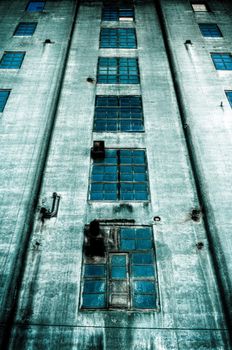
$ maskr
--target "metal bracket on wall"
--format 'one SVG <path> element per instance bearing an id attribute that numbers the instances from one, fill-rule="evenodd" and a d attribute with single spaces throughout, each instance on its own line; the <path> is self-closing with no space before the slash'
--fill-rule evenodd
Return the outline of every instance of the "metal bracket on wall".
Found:
<path id="1" fill-rule="evenodd" d="M 50 210 L 44 206 L 42 206 L 40 210 L 41 216 L 41 220 L 44 221 L 44 219 L 49 219 L 53 217 L 57 217 L 59 205 L 60 199 L 61 198 L 55 191 L 52 196 L 53 200 L 52 206 L 51 210 Z"/>

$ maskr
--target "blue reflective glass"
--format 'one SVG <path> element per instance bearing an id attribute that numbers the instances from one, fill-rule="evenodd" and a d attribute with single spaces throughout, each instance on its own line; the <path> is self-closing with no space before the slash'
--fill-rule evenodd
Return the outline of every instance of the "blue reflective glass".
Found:
<path id="1" fill-rule="evenodd" d="M 154 269 L 153 265 L 132 265 L 132 276 L 135 277 L 154 277 Z"/>
<path id="2" fill-rule="evenodd" d="M 100 38 L 100 48 L 135 48 L 137 47 L 135 29 L 131 28 L 122 29 L 120 28 L 103 28 L 101 29 Z"/>
<path id="3" fill-rule="evenodd" d="M 8 98 L 10 93 L 10 90 L 0 90 L 0 112 L 2 113 L 4 109 Z"/>
<path id="4" fill-rule="evenodd" d="M 138 280 L 133 282 L 134 286 L 134 293 L 138 293 L 140 294 L 147 293 L 152 294 L 150 293 L 155 293 L 156 289 L 155 283 L 154 281 L 142 280 Z"/>
<path id="5" fill-rule="evenodd" d="M 129 6 L 122 6 L 118 7 L 113 5 L 107 5 L 103 7 L 102 12 L 102 20 L 105 21 L 117 21 L 123 18 L 124 19 L 133 20 L 134 18 L 134 11 L 133 7 Z"/>
<path id="6" fill-rule="evenodd" d="M 226 91 L 226 95 L 229 102 L 232 108 L 232 91 Z"/>
<path id="7" fill-rule="evenodd" d="M 156 308 L 156 300 L 155 295 L 137 294 L 136 293 L 133 297 L 133 306 L 136 308 L 145 309 Z"/>
<path id="8" fill-rule="evenodd" d="M 124 266 L 125 267 L 117 266 L 112 266 L 111 269 L 111 278 L 120 279 L 125 279 L 126 277 L 126 267 Z"/>
<path id="9" fill-rule="evenodd" d="M 27 10 L 29 12 L 39 12 L 43 10 L 45 5 L 45 1 L 31 1 L 28 3 Z"/>
<path id="10" fill-rule="evenodd" d="M 118 57 L 114 58 L 100 57 L 98 61 L 97 82 L 100 83 L 108 83 L 112 84 L 116 83 L 127 84 L 135 84 L 139 83 L 139 75 L 138 60 L 135 58 L 126 58 Z"/>
<path id="11" fill-rule="evenodd" d="M 137 228 L 136 231 L 136 238 L 145 239 L 151 239 L 151 233 L 152 233 L 150 228 L 149 227 L 146 227 L 142 228 Z"/>
<path id="12" fill-rule="evenodd" d="M 211 53 L 211 56 L 214 63 L 216 69 L 219 70 L 232 70 L 232 57 L 230 53 Z"/>
<path id="13" fill-rule="evenodd" d="M 105 281 L 99 280 L 86 280 L 84 281 L 84 285 L 83 292 L 86 293 L 96 293 L 105 292 L 106 290 L 106 285 Z"/>
<path id="14" fill-rule="evenodd" d="M 105 294 L 83 294 L 83 296 L 82 307 L 87 308 L 104 308 L 106 305 L 106 301 Z"/>
<path id="15" fill-rule="evenodd" d="M 145 152 L 142 150 L 106 150 L 104 159 L 95 159 L 92 168 L 90 191 L 90 200 L 115 200 L 119 199 L 124 200 L 148 200 L 148 189 L 145 160 Z M 145 165 L 133 165 L 138 163 Z M 102 192 L 102 195 L 99 193 Z"/>
<path id="16" fill-rule="evenodd" d="M 151 249 L 152 247 L 152 243 L 151 239 L 146 240 L 144 239 L 137 239 L 136 242 L 136 249 L 140 250 L 144 250 Z"/>
<path id="17" fill-rule="evenodd" d="M 25 55 L 25 52 L 5 52 L 2 57 L 0 63 L 0 68 L 3 69 L 18 69 L 20 68 Z"/>
<path id="18" fill-rule="evenodd" d="M 122 239 L 134 239 L 135 237 L 135 229 L 131 228 L 121 228 L 120 231 L 120 235 Z"/>
<path id="19" fill-rule="evenodd" d="M 105 265 L 95 265 L 97 264 L 87 265 L 86 263 L 85 267 L 84 276 L 87 277 L 104 277 L 105 275 Z"/>
<path id="20" fill-rule="evenodd" d="M 199 24 L 199 27 L 201 32 L 204 37 L 222 37 L 221 31 L 220 30 L 217 25 L 218 24 L 207 23 L 203 23 L 205 24 Z"/>
<path id="21" fill-rule="evenodd" d="M 133 253 L 132 256 L 132 263 L 135 264 L 152 264 L 153 262 L 153 254 L 150 252 L 146 253 Z"/>
<path id="22" fill-rule="evenodd" d="M 37 23 L 22 22 L 21 24 L 20 22 L 15 31 L 14 36 L 32 36 L 35 31 L 37 24 Z"/>
<path id="23" fill-rule="evenodd" d="M 126 256 L 122 255 L 113 255 L 111 259 L 111 264 L 114 266 L 119 266 L 126 265 Z"/>
<path id="24" fill-rule="evenodd" d="M 120 244 L 120 248 L 123 252 L 123 250 L 127 251 L 134 250 L 136 249 L 135 240 L 131 240 L 127 239 L 128 240 L 121 239 Z"/>

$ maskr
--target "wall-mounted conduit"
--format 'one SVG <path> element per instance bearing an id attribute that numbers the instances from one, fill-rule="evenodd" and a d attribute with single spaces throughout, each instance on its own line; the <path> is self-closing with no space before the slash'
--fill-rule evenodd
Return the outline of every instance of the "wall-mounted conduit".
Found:
<path id="1" fill-rule="evenodd" d="M 217 232 L 216 228 L 212 229 L 209 218 L 210 208 L 209 202 L 206 194 L 204 190 L 204 182 L 201 176 L 200 165 L 195 150 L 191 128 L 184 126 L 188 125 L 188 113 L 185 107 L 184 96 L 182 90 L 182 85 L 179 78 L 178 65 L 173 53 L 172 41 L 161 4 L 161 0 L 154 0 L 155 6 L 157 12 L 162 35 L 166 51 L 170 69 L 175 92 L 179 111 L 183 128 L 190 161 L 193 174 L 199 202 L 204 211 L 204 216 L 203 220 L 208 241 L 214 270 L 218 285 L 218 291 L 220 294 L 224 313 L 228 328 L 228 329 L 232 329 L 232 316 L 230 313 L 231 308 L 229 296 L 231 292 L 230 284 L 225 285 L 222 275 L 225 271 L 226 267 L 223 263 L 223 257 L 220 253 L 220 247 L 216 249 L 219 244 L 217 237 Z M 230 334 L 231 339 L 230 340 L 232 344 L 232 334 Z"/>

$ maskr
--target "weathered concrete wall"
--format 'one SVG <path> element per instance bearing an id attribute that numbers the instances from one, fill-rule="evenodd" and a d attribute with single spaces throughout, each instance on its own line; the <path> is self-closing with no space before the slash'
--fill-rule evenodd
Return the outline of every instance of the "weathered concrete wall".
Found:
<path id="1" fill-rule="evenodd" d="M 37 208 L 22 286 L 10 345 L 10 349 L 119 349 L 124 343 L 125 349 L 156 350 L 184 349 L 230 349 L 228 337 L 218 288 L 203 221 L 196 223 L 191 220 L 191 210 L 199 207 L 196 190 L 165 49 L 156 12 L 152 2 L 147 1 L 135 7 L 136 22 L 127 25 L 136 27 L 138 50 L 99 50 L 99 37 L 101 22 L 101 3 L 82 3 L 79 11 L 68 59 L 65 77 L 39 200 L 40 205 L 46 201 L 50 205 L 52 192 L 58 192 L 61 196 L 58 217 L 41 222 Z M 32 38 L 11 38 L 6 40 L 6 49 L 18 48 L 23 43 L 27 53 L 20 72 L 0 72 L 5 88 L 12 87 L 12 93 L 0 122 L 0 132 L 6 136 L 1 141 L 2 163 L 5 168 L 0 180 L 5 184 L 1 211 L 3 215 L 2 264 L 6 261 L 2 297 L 3 302 L 12 271 L 14 258 L 20 243 L 23 223 L 40 149 L 55 90 L 56 80 L 63 56 L 73 8 L 73 1 L 46 2 L 46 14 L 24 15 L 40 18 L 37 30 Z M 78 311 L 84 225 L 95 219 L 134 219 L 138 225 L 153 224 L 159 286 L 160 312 Z M 162 3 L 166 14 L 174 28 L 170 30 L 177 48 L 175 54 L 179 60 L 181 76 L 184 81 L 190 121 L 197 116 L 199 130 L 204 119 L 204 130 L 214 125 L 215 141 L 221 137 L 222 124 L 218 130 L 217 123 L 223 117 L 226 124 L 230 125 L 231 111 L 223 93 L 222 83 L 216 83 L 215 88 L 219 101 L 215 106 L 211 95 L 216 73 L 204 50 L 204 68 L 195 64 L 194 77 L 188 61 L 190 52 L 186 52 L 183 42 L 193 33 L 205 46 L 194 22 L 194 17 L 187 1 L 173 2 L 167 0 Z M 121 148 L 126 147 L 145 148 L 147 152 L 151 201 L 147 203 L 136 203 L 88 202 L 88 182 L 91 161 L 90 150 L 93 140 L 104 139 L 107 148 Z M 139 134 L 92 133 L 95 94 L 142 94 L 146 132 Z M 85 78 L 96 75 L 98 56 L 111 56 L 138 57 L 140 69 L 141 85 L 134 86 L 95 85 L 87 82 Z M 201 157 L 215 156 L 215 148 L 202 148 L 203 141 L 196 143 Z M 196 68 L 204 72 L 209 69 L 209 75 L 204 75 L 201 92 L 196 84 Z M 25 3 L 14 1 L 8 11 L 12 13 L 20 7 L 22 16 Z M 202 91 L 207 91 L 207 106 L 201 102 Z M 42 43 L 47 37 L 56 43 L 45 47 Z M 195 244 L 200 241 L 204 243 L 204 249 L 198 251 Z M 225 105 L 224 113 L 217 105 L 222 99 Z M 210 106 L 214 106 L 216 121 L 209 112 Z M 158 214 L 162 221 L 154 223 L 153 218 Z M 194 54 L 194 60 L 200 61 L 200 56 Z M 9 23 L 14 28 L 18 22 L 14 16 L 15 24 Z M 118 26 L 117 22 L 103 25 Z M 203 77 L 199 73 L 197 82 Z M 220 163 L 217 168 L 220 176 Z M 203 172 L 208 170 L 202 165 Z M 36 240 L 41 245 L 36 247 Z"/>
<path id="2" fill-rule="evenodd" d="M 43 155 L 44 142 L 47 137 L 48 130 L 54 108 L 54 104 L 57 93 L 57 89 L 67 44 L 67 39 L 70 29 L 73 14 L 74 2 L 69 0 L 54 4 L 48 2 L 42 14 L 24 12 L 28 1 L 1 1 L 1 56 L 5 50 L 16 51 L 27 51 L 21 69 L 17 70 L 0 70 L 0 87 L 12 89 L 11 93 L 4 111 L 0 118 L 0 130 L 1 136 L 0 145 L 1 217 L 0 215 L 1 235 L 0 255 L 1 277 L 0 301 L 1 307 L 1 323 L 7 317 L 6 302 L 10 301 L 10 293 L 14 293 L 15 286 L 10 283 L 20 267 L 21 262 L 18 258 L 22 252 L 28 229 L 27 217 L 34 203 L 35 188 L 37 184 L 39 169 Z M 19 22 L 32 21 L 38 22 L 36 31 L 32 37 L 13 37 L 14 31 Z M 53 44 L 47 45 L 43 43 L 46 38 L 52 38 Z"/>
<path id="3" fill-rule="evenodd" d="M 232 267 L 231 254 L 232 247 L 230 205 L 232 199 L 231 182 L 231 134 L 232 126 L 231 109 L 224 91 L 232 89 L 232 71 L 216 71 L 209 53 L 216 52 L 232 52 L 231 36 L 232 32 L 231 22 L 232 8 L 231 2 L 218 3 L 217 1 L 211 1 L 209 5 L 212 12 L 200 13 L 193 13 L 189 4 L 183 1 L 177 2 L 175 9 L 181 18 L 177 22 L 173 17 L 173 6 L 171 1 L 162 1 L 162 7 L 168 30 L 168 36 L 171 47 L 174 53 L 174 62 L 181 89 L 182 98 L 186 106 L 186 112 L 190 140 L 194 156 L 193 162 L 199 182 L 201 195 L 204 203 L 206 218 L 209 228 L 209 236 L 211 243 L 211 247 L 216 263 L 216 270 L 222 282 L 228 310 L 231 314 Z M 222 32 L 223 38 L 203 38 L 199 30 L 198 23 L 217 23 Z M 193 44 L 186 47 L 183 43 L 189 38 Z M 223 102 L 223 108 L 219 105 Z"/>
<path id="4" fill-rule="evenodd" d="M 156 13 L 152 2 L 136 6 L 136 28 L 139 50 L 99 50 L 99 37 L 101 18 L 101 4 L 83 4 L 80 9 L 73 38 L 54 132 L 43 183 L 40 204 L 46 198 L 48 203 L 54 190 L 62 196 L 58 216 L 42 223 L 37 213 L 25 271 L 11 348 L 30 349 L 43 348 L 116 349 L 122 344 L 127 344 L 128 349 L 223 349 L 229 349 L 228 337 L 219 295 L 203 223 L 194 223 L 190 218 L 191 209 L 199 207 L 194 183 L 165 50 L 161 35 Z M 111 219 L 116 218 L 135 219 L 136 224 L 149 224 L 154 225 L 154 236 L 156 251 L 161 312 L 126 312 L 116 311 L 82 312 L 78 311 L 84 225 L 95 218 Z M 107 147 L 131 147 L 146 148 L 148 161 L 151 203 L 129 203 L 131 207 L 119 205 L 123 203 L 87 202 L 90 163 L 90 148 L 94 139 L 104 139 Z M 145 126 L 145 134 L 100 134 L 92 133 L 95 94 L 141 94 L 143 99 Z M 138 56 L 141 76 L 141 86 L 98 86 L 85 82 L 88 76 L 95 77 L 98 56 L 117 56 Z M 198 251 L 195 244 L 199 241 L 203 241 L 205 245 L 204 250 Z M 161 216 L 161 222 L 153 224 L 153 215 Z M 35 241 L 40 241 L 40 249 L 35 248 Z"/>

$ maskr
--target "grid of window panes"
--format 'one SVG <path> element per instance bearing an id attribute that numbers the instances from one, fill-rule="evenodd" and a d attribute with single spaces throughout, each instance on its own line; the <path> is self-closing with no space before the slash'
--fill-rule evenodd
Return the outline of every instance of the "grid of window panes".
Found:
<path id="1" fill-rule="evenodd" d="M 192 7 L 195 13 L 196 12 L 207 12 L 208 10 L 208 5 L 207 7 L 206 3 L 192 3 Z"/>
<path id="2" fill-rule="evenodd" d="M 94 125 L 93 130 L 97 132 L 140 132 L 144 130 L 143 115 L 142 101 L 140 96 L 96 96 L 95 106 Z"/>
<path id="3" fill-rule="evenodd" d="M 134 19 L 134 9 L 132 6 L 128 5 L 129 6 L 123 5 L 125 6 L 121 5 L 120 7 L 109 5 L 111 6 L 104 6 L 102 10 L 102 20 L 105 21 L 124 21 L 122 20 L 129 21 L 133 21 Z"/>
<path id="4" fill-rule="evenodd" d="M 0 112 L 3 112 L 4 109 L 8 98 L 10 93 L 10 90 L 0 90 Z"/>
<path id="5" fill-rule="evenodd" d="M 106 253 L 106 257 L 99 262 L 93 261 L 91 262 L 84 259 L 83 266 L 82 293 L 82 297 L 81 308 L 88 309 L 103 309 L 120 308 L 132 310 L 142 309 L 144 310 L 157 309 L 157 294 L 155 266 L 155 261 L 152 231 L 150 227 L 121 227 L 118 231 L 118 237 L 119 245 L 116 251 L 111 252 L 109 249 Z"/>
<path id="6" fill-rule="evenodd" d="M 45 1 L 30 1 L 27 6 L 27 11 L 30 12 L 38 12 L 43 11 L 45 5 Z"/>
<path id="7" fill-rule="evenodd" d="M 99 57 L 98 63 L 97 82 L 101 84 L 139 84 L 140 80 L 138 62 L 137 58 L 112 57 L 108 58 L 106 57 Z"/>
<path id="8" fill-rule="evenodd" d="M 211 56 L 216 69 L 219 70 L 232 70 L 232 57 L 230 53 L 211 53 Z"/>
<path id="9" fill-rule="evenodd" d="M 201 32 L 204 37 L 222 37 L 221 31 L 217 25 L 217 24 L 208 23 L 206 24 L 199 24 L 199 27 Z"/>
<path id="10" fill-rule="evenodd" d="M 226 95 L 229 102 L 232 108 L 232 91 L 226 91 Z"/>
<path id="11" fill-rule="evenodd" d="M 125 48 L 132 49 L 137 47 L 135 29 L 133 28 L 103 28 L 101 29 L 100 38 L 100 48 Z"/>
<path id="12" fill-rule="evenodd" d="M 89 192 L 90 196 L 90 200 L 99 201 L 114 201 L 119 200 L 142 201 L 146 201 L 149 199 L 148 178 L 146 156 L 144 150 L 126 149 L 117 150 L 115 149 L 105 149 L 105 159 L 97 159 L 93 160 Z"/>
<path id="13" fill-rule="evenodd" d="M 3 69 L 18 69 L 20 68 L 25 55 L 25 52 L 5 52 L 2 57 L 0 63 L 0 68 Z"/>
<path id="14" fill-rule="evenodd" d="M 32 36 L 34 34 L 37 24 L 38 23 L 32 22 L 34 23 L 25 22 L 21 22 L 17 27 L 14 33 L 14 36 Z"/>

